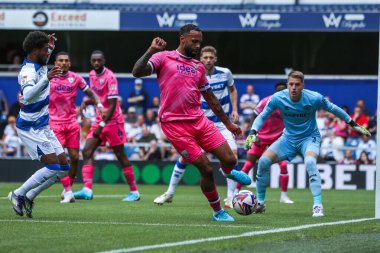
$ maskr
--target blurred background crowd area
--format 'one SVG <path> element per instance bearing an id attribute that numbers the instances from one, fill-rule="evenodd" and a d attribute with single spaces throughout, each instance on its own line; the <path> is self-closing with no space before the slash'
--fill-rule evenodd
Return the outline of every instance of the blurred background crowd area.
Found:
<path id="1" fill-rule="evenodd" d="M 373 137 L 362 136 L 353 130 L 343 121 L 330 113 L 320 109 L 316 116 L 319 130 L 322 138 L 320 161 L 344 164 L 374 164 L 376 156 L 376 143 L 375 139 L 377 128 L 377 121 L 376 110 L 373 114 L 366 107 L 365 100 L 360 98 L 356 101 L 355 108 L 350 108 L 345 105 L 340 106 L 357 122 L 368 128 Z M 175 161 L 180 157 L 162 132 L 158 116 L 160 101 L 158 96 L 153 96 L 152 101 L 147 101 L 149 92 L 143 88 L 142 79 L 135 79 L 135 89 L 126 99 L 129 106 L 122 106 L 125 122 L 124 127 L 126 131 L 128 140 L 125 146 L 125 150 L 130 160 L 158 160 Z M 1 140 L 0 153 L 2 157 L 13 158 L 29 158 L 17 135 L 16 122 L 19 106 L 17 102 L 9 106 L 7 100 L 2 91 L 0 91 L 1 110 L 2 114 L 0 133 L 2 137 Z M 251 126 L 250 124 L 253 111 L 263 96 L 255 93 L 254 84 L 248 84 L 245 94 L 240 94 L 238 103 L 240 118 L 238 124 L 243 130 L 245 136 L 237 137 L 239 159 L 245 159 L 246 155 L 243 145 Z M 81 118 L 78 106 L 77 109 L 77 118 L 81 127 L 80 140 L 81 150 L 84 146 L 88 132 L 95 119 L 95 108 L 90 104 L 84 112 L 85 117 Z M 95 155 L 95 159 L 101 159 L 112 160 L 116 159 L 110 147 L 106 146 L 98 149 Z M 292 162 L 302 162 L 302 157 L 296 157 Z M 120 104 L 125 104 L 122 97 L 119 97 Z M 213 159 L 211 154 L 209 159 Z"/>

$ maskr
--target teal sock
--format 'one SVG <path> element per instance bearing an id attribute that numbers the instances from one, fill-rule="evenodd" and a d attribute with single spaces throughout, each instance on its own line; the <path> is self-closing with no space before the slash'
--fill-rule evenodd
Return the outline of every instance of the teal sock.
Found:
<path id="1" fill-rule="evenodd" d="M 256 178 L 257 198 L 259 203 L 263 203 L 265 201 L 266 191 L 266 187 L 267 187 L 269 183 L 270 171 L 270 167 L 272 163 L 272 162 L 268 157 L 264 156 L 263 156 L 259 159 L 258 166 L 258 170 Z"/>
<path id="2" fill-rule="evenodd" d="M 320 174 L 319 172 L 316 165 L 316 160 L 314 157 L 310 156 L 306 156 L 304 160 L 306 169 L 309 177 L 309 182 L 310 188 L 314 201 L 314 205 L 320 205 L 322 204 L 322 200 L 321 179 Z"/>

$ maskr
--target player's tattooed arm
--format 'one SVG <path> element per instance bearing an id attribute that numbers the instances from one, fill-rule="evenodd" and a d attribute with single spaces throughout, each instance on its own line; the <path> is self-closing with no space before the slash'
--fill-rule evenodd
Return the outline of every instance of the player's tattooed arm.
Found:
<path id="1" fill-rule="evenodd" d="M 227 115 L 225 113 L 222 107 L 219 102 L 219 101 L 214 94 L 211 89 L 207 89 L 209 90 L 202 92 L 202 94 L 209 106 L 214 113 L 223 123 L 227 128 L 230 131 L 234 134 L 239 136 L 242 135 L 242 131 L 240 127 L 239 127 L 235 124 L 231 122 Z"/>
<path id="2" fill-rule="evenodd" d="M 152 55 L 149 51 L 148 51 L 144 53 L 144 54 L 135 64 L 132 72 L 133 76 L 138 77 L 142 77 L 151 75 L 152 71 L 152 67 L 149 63 L 148 65 L 148 61 Z"/>
<path id="3" fill-rule="evenodd" d="M 132 73 L 135 77 L 139 77 L 148 76 L 152 74 L 152 67 L 148 62 L 151 56 L 156 53 L 165 49 L 166 45 L 166 42 L 161 38 L 158 37 L 154 38 L 149 48 L 148 49 L 140 59 L 136 62 L 132 71 Z"/>

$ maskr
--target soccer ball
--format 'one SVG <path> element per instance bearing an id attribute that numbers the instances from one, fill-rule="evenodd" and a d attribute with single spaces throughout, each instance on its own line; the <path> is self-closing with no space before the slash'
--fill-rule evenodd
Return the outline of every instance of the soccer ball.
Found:
<path id="1" fill-rule="evenodd" d="M 255 210 L 257 205 L 257 200 L 255 195 L 251 192 L 247 190 L 242 190 L 235 195 L 232 201 L 232 204 L 234 209 L 238 214 L 243 215 L 248 215 L 252 214 Z"/>

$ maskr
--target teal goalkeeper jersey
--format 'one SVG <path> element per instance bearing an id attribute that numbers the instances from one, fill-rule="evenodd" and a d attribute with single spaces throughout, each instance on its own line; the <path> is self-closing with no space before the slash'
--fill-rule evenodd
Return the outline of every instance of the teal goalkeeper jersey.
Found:
<path id="1" fill-rule="evenodd" d="M 264 109 L 255 120 L 251 128 L 259 131 L 265 121 L 274 110 L 278 108 L 284 121 L 285 127 L 283 134 L 290 142 L 298 142 L 308 137 L 313 136 L 320 135 L 317 125 L 316 118 L 316 111 L 321 108 L 332 113 L 333 114 L 348 123 L 351 119 L 349 115 L 339 107 L 330 102 L 319 93 L 305 89 L 303 88 L 301 100 L 297 102 L 293 102 L 290 98 L 288 88 L 272 95 L 269 101 Z"/>

